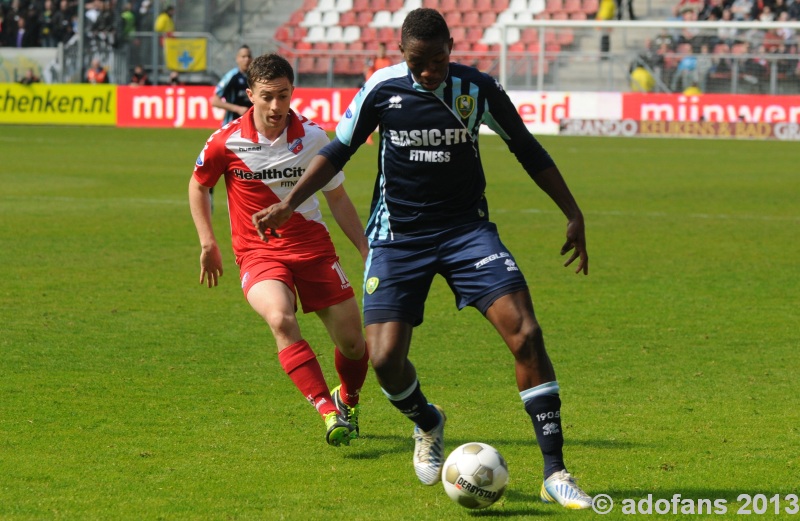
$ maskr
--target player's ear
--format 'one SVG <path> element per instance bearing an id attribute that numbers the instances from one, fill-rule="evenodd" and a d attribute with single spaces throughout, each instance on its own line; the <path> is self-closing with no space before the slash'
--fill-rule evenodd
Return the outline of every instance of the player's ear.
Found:
<path id="1" fill-rule="evenodd" d="M 248 87 L 246 90 L 247 95 L 252 104 L 253 102 L 254 104 L 254 95 L 252 90 Z"/>
<path id="2" fill-rule="evenodd" d="M 448 42 L 448 55 L 451 53 L 454 47 L 454 39 L 451 37 Z"/>

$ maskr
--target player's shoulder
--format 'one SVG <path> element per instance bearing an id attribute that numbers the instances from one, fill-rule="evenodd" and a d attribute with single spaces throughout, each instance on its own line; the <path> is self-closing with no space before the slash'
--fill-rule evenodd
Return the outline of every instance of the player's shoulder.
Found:
<path id="1" fill-rule="evenodd" d="M 400 62 L 377 70 L 365 83 L 363 89 L 367 91 L 373 90 L 386 82 L 395 80 L 406 77 L 409 73 L 408 68 L 405 62 Z"/>
<path id="2" fill-rule="evenodd" d="M 230 83 L 233 78 L 239 74 L 239 69 L 235 67 L 226 72 L 220 79 L 217 85 L 220 87 L 223 87 L 229 83 Z"/>
<path id="3" fill-rule="evenodd" d="M 207 142 L 211 145 L 212 143 L 224 146 L 231 137 L 235 135 L 241 135 L 241 118 L 238 118 L 224 125 L 209 136 Z"/>
<path id="4" fill-rule="evenodd" d="M 481 71 L 475 67 L 457 62 L 451 62 L 450 67 L 450 74 L 454 77 L 458 78 L 462 81 L 467 81 L 480 86 L 489 86 L 495 88 L 500 88 L 499 82 L 493 77 L 487 73 Z"/>

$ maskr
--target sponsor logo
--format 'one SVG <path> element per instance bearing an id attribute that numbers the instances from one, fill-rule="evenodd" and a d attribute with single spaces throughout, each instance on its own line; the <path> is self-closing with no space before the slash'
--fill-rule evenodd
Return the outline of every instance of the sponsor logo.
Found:
<path id="1" fill-rule="evenodd" d="M 392 96 L 389 100 L 389 104 L 388 108 L 398 108 L 398 109 L 402 108 L 402 103 L 401 105 L 402 97 L 398 95 L 394 95 L 396 96 Z"/>
<path id="2" fill-rule="evenodd" d="M 424 129 L 403 131 L 389 130 L 389 137 L 393 145 L 400 147 L 409 147 L 430 146 L 437 147 L 442 145 L 447 146 L 470 142 L 468 131 L 464 128 L 450 128 L 446 129 Z"/>
<path id="3" fill-rule="evenodd" d="M 202 151 L 198 156 L 196 160 L 196 165 L 199 166 L 203 166 L 204 162 L 204 154 Z"/>
<path id="4" fill-rule="evenodd" d="M 515 261 L 514 260 L 509 258 L 504 263 L 507 267 L 507 271 L 519 271 L 519 269 L 516 265 Z"/>
<path id="5" fill-rule="evenodd" d="M 462 476 L 460 476 L 455 484 L 456 487 L 469 493 L 477 497 L 483 498 L 492 499 L 497 497 L 498 493 L 497 491 L 491 491 L 477 486 L 464 479 Z"/>
<path id="6" fill-rule="evenodd" d="M 475 266 L 476 269 L 479 269 L 485 265 L 495 260 L 505 258 L 509 258 L 510 254 L 507 252 L 501 252 L 499 253 L 493 254 L 484 258 L 476 263 Z"/>
<path id="7" fill-rule="evenodd" d="M 259 144 L 258 146 L 240 147 L 238 147 L 238 151 L 240 152 L 261 151 L 262 148 Z"/>
<path id="8" fill-rule="evenodd" d="M 303 151 L 303 140 L 299 138 L 297 138 L 289 144 L 289 151 L 293 154 L 299 154 L 302 149 Z"/>
<path id="9" fill-rule="evenodd" d="M 290 178 L 298 178 L 302 176 L 305 171 L 305 169 L 301 167 L 291 167 L 283 169 L 275 169 L 277 168 L 266 169 L 256 172 L 252 172 L 237 168 L 233 168 L 233 175 L 240 179 L 249 180 L 276 180 Z"/>
<path id="10" fill-rule="evenodd" d="M 409 161 L 426 162 L 432 162 L 441 163 L 450 161 L 450 152 L 442 151 L 415 150 L 411 150 L 409 156 Z"/>
<path id="11" fill-rule="evenodd" d="M 371 295 L 372 294 L 373 294 L 378 287 L 379 283 L 379 279 L 376 277 L 371 277 L 366 281 L 365 288 L 367 293 Z"/>
<path id="12" fill-rule="evenodd" d="M 459 95 L 455 100 L 456 109 L 461 118 L 464 119 L 468 118 L 473 112 L 475 108 L 476 104 L 475 100 L 472 96 L 466 95 Z"/>
<path id="13" fill-rule="evenodd" d="M 542 427 L 543 431 L 543 435 L 547 436 L 550 435 L 557 434 L 561 431 L 560 430 L 557 423 L 552 422 L 546 424 Z"/>
<path id="14" fill-rule="evenodd" d="M 353 114 L 349 107 L 345 113 L 345 118 L 349 119 L 353 117 Z"/>

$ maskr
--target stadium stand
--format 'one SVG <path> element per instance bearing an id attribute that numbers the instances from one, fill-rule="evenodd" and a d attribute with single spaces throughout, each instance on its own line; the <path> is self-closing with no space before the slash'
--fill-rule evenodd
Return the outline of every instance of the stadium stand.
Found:
<path id="1" fill-rule="evenodd" d="M 437 9 L 444 14 L 456 43 L 454 58 L 474 64 L 486 72 L 497 73 L 499 52 L 499 45 L 502 41 L 501 24 L 511 21 L 525 21 L 536 17 L 558 19 L 585 19 L 596 12 L 598 0 L 318 0 L 305 0 L 275 32 L 274 38 L 282 46 L 285 53 L 295 57 L 298 75 L 329 74 L 352 76 L 355 82 L 362 73 L 358 65 L 368 58 L 381 42 L 386 44 L 391 56 L 399 59 L 399 54 L 394 50 L 399 39 L 399 30 L 406 15 L 410 10 L 423 6 Z M 531 29 L 508 28 L 508 42 L 512 45 L 509 56 L 513 70 L 519 70 L 532 64 L 530 53 L 539 49 L 536 31 Z M 562 48 L 568 48 L 575 43 L 570 31 L 562 31 L 557 40 L 553 39 L 547 42 L 548 66 Z M 330 45 L 338 42 L 347 43 L 345 47 Z"/>

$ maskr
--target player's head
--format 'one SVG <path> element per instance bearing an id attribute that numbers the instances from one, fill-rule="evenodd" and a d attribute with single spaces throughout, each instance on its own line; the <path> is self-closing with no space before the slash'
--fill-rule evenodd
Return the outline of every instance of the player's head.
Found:
<path id="1" fill-rule="evenodd" d="M 253 60 L 247 71 L 248 85 L 247 94 L 254 107 L 254 119 L 259 130 L 264 133 L 282 132 L 287 125 L 292 93 L 294 89 L 294 72 L 289 62 L 280 55 L 272 53 L 259 56 Z"/>
<path id="2" fill-rule="evenodd" d="M 237 50 L 236 61 L 238 67 L 241 72 L 247 72 L 248 68 L 252 61 L 252 52 L 248 45 L 243 45 Z"/>
<path id="3" fill-rule="evenodd" d="M 453 40 L 445 20 L 438 11 L 428 8 L 417 8 L 408 13 L 402 25 L 400 49 L 415 81 L 427 90 L 436 90 L 448 75 L 449 58 L 453 47 Z"/>

